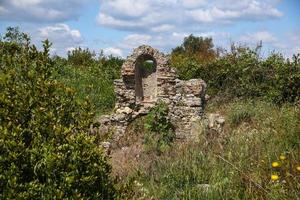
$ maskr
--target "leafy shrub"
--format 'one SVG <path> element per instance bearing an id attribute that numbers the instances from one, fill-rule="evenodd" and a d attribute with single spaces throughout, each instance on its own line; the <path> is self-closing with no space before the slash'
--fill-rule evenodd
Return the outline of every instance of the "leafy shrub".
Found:
<path id="1" fill-rule="evenodd" d="M 120 78 L 121 70 L 121 66 L 123 62 L 122 58 L 113 57 L 111 56 L 107 57 L 100 55 L 99 59 L 96 59 L 95 54 L 88 49 L 83 49 L 79 48 L 74 50 L 68 54 L 68 59 L 58 57 L 54 57 L 53 60 L 59 69 L 56 75 L 56 79 L 60 80 L 69 87 L 73 88 L 76 91 L 75 98 L 80 101 L 84 101 L 86 97 L 89 98 L 97 113 L 102 114 L 110 111 L 114 107 L 115 99 L 113 80 Z"/>
<path id="2" fill-rule="evenodd" d="M 77 67 L 82 67 L 84 68 L 90 64 L 94 61 L 96 55 L 95 52 L 92 52 L 88 49 L 83 49 L 80 47 L 78 48 L 76 48 L 70 51 L 68 51 L 68 59 L 67 59 L 70 64 Z"/>
<path id="3" fill-rule="evenodd" d="M 111 199 L 114 195 L 114 188 L 109 178 L 110 168 L 101 148 L 94 143 L 94 138 L 86 134 L 94 115 L 93 108 L 87 99 L 83 101 L 78 101 L 74 98 L 75 92 L 72 88 L 67 87 L 61 82 L 55 79 L 57 72 L 57 66 L 49 57 L 50 43 L 46 40 L 43 45 L 44 50 L 40 52 L 28 42 L 23 46 L 10 42 L 0 41 L 0 192 L 3 199 L 106 199 Z"/>
<path id="4" fill-rule="evenodd" d="M 61 65 L 57 73 L 56 78 L 62 82 L 68 87 L 72 88 L 76 92 L 74 97 L 79 101 L 83 102 L 86 98 L 90 99 L 90 103 L 95 109 L 98 114 L 109 111 L 113 108 L 115 101 L 115 97 L 114 88 L 112 80 L 108 80 L 105 76 L 100 70 L 97 65 L 88 65 L 85 69 L 79 68 L 74 67 L 76 66 L 70 65 Z"/>
<path id="5" fill-rule="evenodd" d="M 152 108 L 148 115 L 146 116 L 145 125 L 146 130 L 144 143 L 148 146 L 148 148 L 156 150 L 159 153 L 163 152 L 166 148 L 168 148 L 173 140 L 174 140 L 175 136 L 171 122 L 169 121 L 168 114 L 168 106 L 163 102 L 159 102 L 156 106 Z"/>
<path id="6" fill-rule="evenodd" d="M 201 69 L 201 65 L 195 58 L 186 56 L 179 54 L 181 55 L 176 55 L 172 56 L 171 63 L 172 61 L 172 67 L 176 68 L 176 70 L 180 78 L 181 79 L 186 80 L 191 79 L 196 77 L 200 74 L 201 74 L 202 77 L 204 75 L 200 73 L 204 73 L 206 73 Z"/>
<path id="7" fill-rule="evenodd" d="M 99 59 L 100 65 L 100 67 L 99 65 L 100 70 L 105 76 L 108 80 L 113 80 L 122 78 L 121 77 L 121 67 L 124 61 L 124 60 L 118 57 L 109 56 L 107 57 L 103 56 Z"/>
<path id="8" fill-rule="evenodd" d="M 277 104 L 282 104 L 286 102 L 291 102 L 291 103 L 299 101 L 300 87 L 300 66 L 299 62 L 300 58 L 300 54 L 293 56 L 291 60 L 285 59 L 281 54 L 273 53 L 265 58 L 260 57 L 260 47 L 253 49 L 241 46 L 236 46 L 233 44 L 229 52 L 225 52 L 220 56 L 216 56 L 211 59 L 204 60 L 199 58 L 197 53 L 186 53 L 183 48 L 181 51 L 174 49 L 171 56 L 171 64 L 178 72 L 181 79 L 201 78 L 206 81 L 208 88 L 208 92 L 212 95 L 217 95 L 226 96 L 230 98 L 259 98 L 267 100 Z"/>
<path id="9" fill-rule="evenodd" d="M 269 81 L 269 84 L 266 97 L 276 103 L 281 104 L 285 102 L 296 102 L 300 100 L 300 54 L 293 56 L 291 60 L 285 61 L 281 56 L 274 54 L 276 55 L 272 55 L 263 62 L 264 67 L 269 66 L 269 68 L 273 68 L 272 76 Z"/>

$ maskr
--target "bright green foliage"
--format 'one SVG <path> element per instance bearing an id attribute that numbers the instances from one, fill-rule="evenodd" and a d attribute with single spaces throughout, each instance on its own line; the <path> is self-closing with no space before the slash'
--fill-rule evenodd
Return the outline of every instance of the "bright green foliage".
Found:
<path id="1" fill-rule="evenodd" d="M 286 60 L 282 55 L 274 53 L 265 58 L 260 58 L 259 51 L 260 48 L 252 49 L 245 47 L 237 47 L 232 45 L 231 51 L 211 60 L 207 62 L 203 62 L 197 58 L 197 54 L 188 55 L 184 53 L 176 53 L 176 51 L 172 53 L 172 66 L 176 68 L 179 73 L 179 75 L 182 79 L 201 78 L 207 82 L 208 86 L 208 92 L 212 95 L 217 95 L 226 96 L 232 98 L 236 97 L 241 98 L 260 98 L 279 104 L 286 102 L 296 102 L 299 100 L 300 88 L 300 55 L 295 56 L 290 60 Z"/>
<path id="2" fill-rule="evenodd" d="M 74 89 L 67 87 L 61 82 L 55 79 L 58 69 L 57 65 L 49 58 L 50 43 L 46 40 L 43 45 L 44 49 L 40 52 L 28 42 L 23 46 L 10 42 L 0 41 L 0 194 L 3 199 L 106 199 L 113 198 L 114 190 L 109 177 L 110 167 L 107 162 L 102 149 L 94 143 L 94 137 L 88 136 L 87 131 L 94 115 L 93 108 L 87 99 L 83 101 L 74 100 L 75 93 Z"/>
<path id="3" fill-rule="evenodd" d="M 116 79 L 120 79 L 121 77 L 121 67 L 124 61 L 124 60 L 118 57 L 109 56 L 107 57 L 103 56 L 99 58 L 100 66 L 100 71 L 105 75 L 108 80 L 112 81 Z"/>
<path id="4" fill-rule="evenodd" d="M 96 55 L 95 52 L 92 52 L 88 49 L 83 49 L 81 47 L 68 51 L 68 62 L 72 65 L 76 67 L 83 67 L 87 66 L 93 62 L 95 58 Z"/>
<path id="5" fill-rule="evenodd" d="M 203 76 L 203 70 L 201 66 L 205 66 L 212 61 L 215 60 L 218 54 L 214 49 L 214 45 L 212 39 L 213 38 L 208 38 L 198 37 L 191 35 L 184 38 L 183 44 L 173 49 L 171 56 L 171 63 L 172 67 L 176 68 L 180 78 L 184 80 L 195 78 L 200 74 Z"/>
<path id="6" fill-rule="evenodd" d="M 254 51 L 248 48 L 237 48 L 233 47 L 232 52 L 225 55 L 209 65 L 210 73 L 207 70 L 207 81 L 210 87 L 215 91 L 212 92 L 221 92 L 230 96 L 237 97 L 261 97 L 276 103 L 290 102 L 294 102 L 299 99 L 300 89 L 300 73 L 299 56 L 295 56 L 292 62 L 288 62 L 279 54 L 273 54 L 265 59 L 260 58 L 257 51 Z"/>
<path id="7" fill-rule="evenodd" d="M 79 101 L 85 101 L 86 98 L 90 99 L 91 103 L 94 107 L 96 112 L 101 113 L 112 109 L 114 105 L 115 99 L 114 89 L 112 81 L 107 79 L 102 73 L 98 67 L 94 65 L 88 65 L 85 69 L 81 68 L 77 68 L 71 65 L 62 65 L 58 72 L 56 78 L 61 81 L 66 85 L 76 91 L 75 98 Z"/>
<path id="8" fill-rule="evenodd" d="M 296 55 L 292 57 L 291 61 L 285 61 L 282 57 L 275 54 L 271 56 L 263 62 L 263 66 L 267 68 L 271 68 L 269 75 L 274 74 L 268 80 L 270 84 L 268 86 L 269 91 L 267 93 L 266 97 L 270 99 L 275 103 L 290 102 L 295 102 L 300 100 L 300 54 Z"/>
<path id="9" fill-rule="evenodd" d="M 168 107 L 165 103 L 161 102 L 159 102 L 156 106 L 152 108 L 148 115 L 146 116 L 145 125 L 146 130 L 144 142 L 149 149 L 151 149 L 155 150 L 159 153 L 163 152 L 166 148 L 168 148 L 174 139 L 175 137 L 173 127 L 168 117 Z"/>
<path id="10" fill-rule="evenodd" d="M 171 64 L 172 62 L 172 67 L 176 68 L 178 74 L 181 79 L 186 80 L 198 77 L 199 74 L 204 75 L 205 71 L 199 66 L 201 66 L 195 58 L 187 56 L 183 54 L 179 54 L 175 55 L 172 55 Z"/>
<path id="11" fill-rule="evenodd" d="M 68 53 L 68 59 L 65 59 L 57 57 L 54 59 L 56 64 L 60 68 L 57 72 L 56 78 L 64 82 L 67 86 L 72 88 L 76 91 L 75 98 L 80 101 L 84 101 L 85 98 L 89 98 L 91 100 L 91 104 L 95 107 L 97 113 L 99 114 L 110 111 L 114 107 L 115 99 L 115 94 L 114 89 L 113 80 L 120 78 L 121 67 L 123 60 L 119 58 L 113 57 L 106 57 L 102 56 L 98 59 L 95 58 L 95 54 L 88 49 L 83 49 L 79 48 L 72 51 Z"/>

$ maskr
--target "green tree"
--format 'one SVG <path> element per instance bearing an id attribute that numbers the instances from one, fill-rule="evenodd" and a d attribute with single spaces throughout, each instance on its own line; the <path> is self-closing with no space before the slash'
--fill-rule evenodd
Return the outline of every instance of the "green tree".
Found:
<path id="1" fill-rule="evenodd" d="M 19 45 L 23 45 L 27 44 L 30 40 L 30 38 L 27 34 L 20 31 L 19 27 L 8 27 L 6 30 L 6 32 L 3 39 L 8 42 L 13 43 L 15 43 Z"/>
<path id="2" fill-rule="evenodd" d="M 202 73 L 210 69 L 205 69 L 210 62 L 214 61 L 217 57 L 217 52 L 214 48 L 214 46 L 212 38 L 197 37 L 193 35 L 189 35 L 188 37 L 185 37 L 183 43 L 179 46 L 173 49 L 171 55 L 171 63 L 172 67 L 176 68 L 178 72 L 181 79 L 185 79 L 198 78 L 200 77 L 206 80 L 206 76 Z"/>
<path id="3" fill-rule="evenodd" d="M 205 61 L 209 61 L 215 58 L 217 54 L 215 50 L 214 51 L 214 46 L 212 38 L 197 37 L 191 34 L 187 37 L 185 37 L 183 42 L 182 45 L 173 49 L 172 54 L 185 54 L 193 57 L 200 61 L 204 62 Z"/>
<path id="4" fill-rule="evenodd" d="M 85 67 L 90 64 L 94 62 L 95 60 L 96 55 L 95 52 L 91 52 L 87 47 L 87 49 L 83 49 L 80 47 L 78 48 L 76 48 L 70 51 L 68 51 L 68 62 L 73 65 L 77 67 Z"/>

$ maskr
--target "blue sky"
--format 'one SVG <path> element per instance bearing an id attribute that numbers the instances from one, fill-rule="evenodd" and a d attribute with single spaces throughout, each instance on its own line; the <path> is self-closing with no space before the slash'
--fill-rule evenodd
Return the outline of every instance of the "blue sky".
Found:
<path id="1" fill-rule="evenodd" d="M 173 48 L 181 44 L 184 37 L 190 34 L 212 37 L 216 46 L 228 48 L 232 42 L 254 46 L 261 40 L 264 47 L 262 53 L 266 55 L 275 49 L 287 56 L 300 52 L 300 4 L 298 0 L 179 0 L 58 0 L 0 0 L 0 32 L 4 33 L 7 26 L 19 26 L 21 30 L 30 34 L 33 42 L 40 46 L 40 41 L 47 38 L 53 42 L 52 53 L 64 56 L 68 50 L 79 46 L 92 49 L 99 53 L 101 49 L 107 54 L 112 54 L 125 57 L 136 47 L 142 44 L 148 44 L 167 53 Z"/>

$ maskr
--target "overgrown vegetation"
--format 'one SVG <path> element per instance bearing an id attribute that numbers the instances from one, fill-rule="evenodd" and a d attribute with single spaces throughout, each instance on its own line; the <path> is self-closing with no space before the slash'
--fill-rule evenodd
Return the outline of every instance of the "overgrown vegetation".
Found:
<path id="1" fill-rule="evenodd" d="M 75 98 L 81 101 L 88 97 L 98 114 L 102 114 L 108 112 L 113 108 L 115 101 L 115 95 L 114 91 L 113 80 L 120 78 L 120 71 L 123 60 L 120 58 L 109 56 L 111 57 L 106 57 L 101 52 L 98 58 L 96 57 L 96 53 L 92 52 L 88 49 L 78 48 L 68 52 L 68 59 L 58 58 L 55 59 L 56 64 L 59 68 L 56 78 L 61 81 L 69 87 L 74 89 L 76 92 Z"/>
<path id="2" fill-rule="evenodd" d="M 206 135 L 204 130 L 200 136 L 200 141 L 195 143 L 177 144 L 159 157 L 152 158 L 152 164 L 146 168 L 142 165 L 134 176 L 134 178 L 128 179 L 135 191 L 136 199 L 145 196 L 150 199 L 298 199 L 300 188 L 300 153 L 300 120 L 299 116 L 300 112 L 299 108 L 290 107 L 290 106 L 280 108 L 271 104 L 263 102 L 242 101 L 229 103 L 222 105 L 222 111 L 226 118 L 233 119 L 226 125 L 224 134 L 220 135 L 215 133 L 212 138 Z M 216 108 L 210 107 L 211 111 Z"/>
<path id="3" fill-rule="evenodd" d="M 2 199 L 88 199 L 92 198 L 109 199 L 114 197 L 115 190 L 109 176 L 111 168 L 108 164 L 101 147 L 94 142 L 95 138 L 86 134 L 93 119 L 93 112 L 94 106 L 90 103 L 89 98 L 85 98 L 81 101 L 75 100 L 76 92 L 73 88 L 68 87 L 62 82 L 56 79 L 56 75 L 60 69 L 53 60 L 49 58 L 50 44 L 47 40 L 43 42 L 43 51 L 38 51 L 36 47 L 30 44 L 29 37 L 19 33 L 14 29 L 7 30 L 16 34 L 6 34 L 4 41 L 0 41 L 0 191 Z M 22 42 L 17 41 L 10 35 L 23 37 Z"/>
<path id="4" fill-rule="evenodd" d="M 217 95 L 229 98 L 260 98 L 277 104 L 281 104 L 289 102 L 295 102 L 299 101 L 300 87 L 300 55 L 294 55 L 290 60 L 284 58 L 280 53 L 273 53 L 265 58 L 260 57 L 260 47 L 253 49 L 252 48 L 233 45 L 229 52 L 223 51 L 222 55 L 217 51 L 212 49 L 213 45 L 211 40 L 201 38 L 197 40 L 192 35 L 184 39 L 183 46 L 178 48 L 185 51 L 175 48 L 172 53 L 172 66 L 178 70 L 180 77 L 184 79 L 201 78 L 208 84 L 208 93 L 211 95 Z M 185 46 L 196 41 L 199 45 L 188 45 L 192 47 L 185 47 Z M 202 49 L 196 48 L 193 46 L 203 46 Z"/>
<path id="5" fill-rule="evenodd" d="M 126 185 L 127 199 L 264 199 L 300 199 L 300 137 L 299 82 L 299 56 L 294 56 L 291 60 L 287 60 L 280 55 L 274 53 L 264 59 L 259 56 L 259 49 L 233 46 L 230 52 L 221 52 L 213 49 L 212 39 L 199 38 L 192 36 L 187 37 L 181 47 L 175 48 L 172 53 L 172 65 L 178 70 L 180 77 L 184 79 L 197 78 L 203 78 L 208 84 L 209 93 L 214 96 L 217 102 L 208 104 L 206 112 L 218 112 L 225 116 L 227 122 L 222 135 L 208 132 L 204 126 L 199 132 L 199 142 L 183 144 L 174 143 L 157 157 L 147 154 L 140 153 L 141 160 L 136 162 L 136 169 L 130 172 L 122 181 Z M 146 164 L 142 164 L 147 160 L 151 160 Z M 155 110 L 156 115 L 161 111 Z"/>
<path id="6" fill-rule="evenodd" d="M 157 151 L 157 153 L 161 153 L 168 149 L 175 138 L 173 127 L 168 117 L 168 111 L 169 113 L 168 106 L 163 102 L 159 102 L 156 106 L 152 108 L 152 109 L 147 116 L 145 122 L 145 130 L 146 128 L 145 134 L 144 143 L 148 149 Z"/>
<path id="7" fill-rule="evenodd" d="M 275 53 L 263 58 L 259 54 L 259 48 L 255 49 L 233 45 L 229 52 L 214 48 L 212 38 L 196 37 L 192 35 L 184 39 L 183 44 L 172 51 L 171 58 L 172 66 L 177 69 L 182 79 L 201 78 L 207 82 L 209 93 L 213 98 L 207 105 L 206 112 L 218 112 L 225 116 L 226 122 L 223 134 L 212 134 L 200 129 L 199 141 L 191 143 L 176 143 L 173 127 L 168 118 L 168 106 L 161 102 L 146 116 L 129 125 L 127 138 L 121 138 L 119 149 L 111 155 L 110 165 L 101 147 L 95 142 L 96 138 L 88 134 L 88 128 L 97 115 L 110 112 L 114 106 L 115 98 L 112 81 L 120 77 L 122 59 L 93 52 L 88 49 L 77 48 L 68 52 L 67 58 L 49 56 L 50 42 L 45 40 L 42 51 L 31 45 L 29 36 L 21 32 L 16 28 L 8 28 L 0 45 L 0 193 L 4 199 L 175 199 L 300 199 L 300 111 L 299 107 L 300 89 L 300 56 L 296 55 L 289 60 Z M 146 68 L 154 65 L 150 62 L 146 63 Z M 112 174 L 117 182 L 112 181 Z M 113 168 L 111 175 L 111 164 Z"/>

